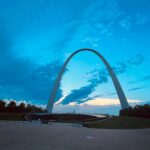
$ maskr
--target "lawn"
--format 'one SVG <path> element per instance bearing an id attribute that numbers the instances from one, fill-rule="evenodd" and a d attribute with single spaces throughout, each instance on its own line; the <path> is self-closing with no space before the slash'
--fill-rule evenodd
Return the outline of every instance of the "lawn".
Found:
<path id="1" fill-rule="evenodd" d="M 24 115 L 24 113 L 0 113 L 0 120 L 10 120 L 17 121 L 21 121 L 25 120 Z"/>
<path id="2" fill-rule="evenodd" d="M 115 129 L 133 129 L 146 128 L 150 128 L 150 119 L 141 118 L 133 117 L 123 117 L 117 116 L 119 117 L 114 117 L 108 120 L 103 121 L 99 122 L 91 123 L 87 125 L 87 127 L 92 128 L 100 128 Z"/>

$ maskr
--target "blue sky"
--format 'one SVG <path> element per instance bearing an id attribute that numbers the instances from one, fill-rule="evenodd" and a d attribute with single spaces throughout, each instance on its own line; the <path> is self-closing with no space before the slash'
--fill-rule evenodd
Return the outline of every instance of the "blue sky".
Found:
<path id="1" fill-rule="evenodd" d="M 149 54 L 150 56 L 150 0 L 144 0 L 78 0 L 74 1 L 68 0 L 7 0 L 0 0 L 0 98 L 7 100 L 14 99 L 18 101 L 23 101 L 36 104 L 44 105 L 46 104 L 55 79 L 60 68 L 67 57 L 73 52 L 78 49 L 86 47 L 94 49 L 101 53 L 109 62 L 114 69 L 121 84 L 125 92 L 127 98 L 131 105 L 137 103 L 150 103 L 149 95 L 150 87 L 150 73 L 149 69 L 150 61 Z M 82 52 L 74 57 L 69 64 L 61 82 L 56 101 L 55 111 L 73 111 L 91 113 L 112 113 L 116 114 L 120 108 L 119 101 L 111 80 L 102 62 L 94 55 L 88 52 Z"/>

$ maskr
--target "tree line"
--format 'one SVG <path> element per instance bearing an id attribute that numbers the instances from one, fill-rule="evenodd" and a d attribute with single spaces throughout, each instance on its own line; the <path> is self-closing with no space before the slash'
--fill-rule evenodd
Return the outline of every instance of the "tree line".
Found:
<path id="1" fill-rule="evenodd" d="M 4 100 L 0 100 L 0 113 L 4 113 L 5 112 L 10 113 L 14 112 L 12 113 L 23 113 L 34 112 L 32 113 L 37 112 L 46 112 L 46 110 L 41 108 L 42 107 L 35 106 L 37 105 L 26 104 L 22 102 L 21 103 L 17 105 L 18 104 L 14 101 L 11 101 L 7 104 Z"/>
<path id="2" fill-rule="evenodd" d="M 144 104 L 146 105 L 137 105 L 133 107 L 130 107 L 126 109 L 120 110 L 120 116 L 132 116 L 137 117 L 150 118 L 150 105 L 148 104 Z"/>

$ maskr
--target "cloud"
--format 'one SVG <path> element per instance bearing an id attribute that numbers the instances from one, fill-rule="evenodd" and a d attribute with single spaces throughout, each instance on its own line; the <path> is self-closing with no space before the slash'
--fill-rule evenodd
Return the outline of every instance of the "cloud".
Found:
<path id="1" fill-rule="evenodd" d="M 94 100 L 92 99 L 88 101 L 83 102 L 85 103 L 78 104 L 78 102 L 73 102 L 66 105 L 59 104 L 55 104 L 54 107 L 53 112 L 62 113 L 67 112 L 71 112 L 75 111 L 77 113 L 95 114 L 107 114 L 105 113 L 117 115 L 119 114 L 119 110 L 121 109 L 120 103 L 118 99 L 102 98 L 95 98 Z M 139 104 L 143 103 L 142 102 L 141 100 L 128 99 L 129 104 L 133 106 Z"/>
<path id="2" fill-rule="evenodd" d="M 145 24 L 148 20 L 149 19 L 145 18 L 147 17 L 139 13 L 136 15 L 136 24 L 139 25 Z"/>
<path id="3" fill-rule="evenodd" d="M 61 66 L 62 65 L 57 62 L 53 62 L 46 65 L 40 66 L 35 66 L 31 63 L 28 61 L 17 60 L 17 62 L 11 62 L 11 64 L 10 69 L 3 70 L 2 73 L 0 69 L 0 83 L 2 88 L 1 91 L 2 95 L 0 95 L 2 99 L 3 98 L 7 97 L 8 98 L 23 99 L 30 100 L 41 103 L 46 103 L 47 101 L 51 90 L 55 79 L 59 69 L 60 69 Z M 57 99 L 59 99 L 62 95 L 62 93 L 61 86 L 58 91 Z M 8 67 L 10 66 L 7 63 Z M 14 68 L 17 67 L 16 69 Z"/>
<path id="4" fill-rule="evenodd" d="M 89 97 L 91 93 L 95 91 L 96 87 L 101 84 L 106 83 L 108 82 L 109 74 L 106 68 L 104 68 L 100 70 L 94 70 L 86 74 L 89 75 L 89 79 L 88 80 L 89 84 L 85 86 L 78 89 L 72 90 L 62 101 L 61 99 L 61 104 L 65 104 L 64 105 L 68 104 L 72 102 L 82 103 L 89 100 L 90 97 Z M 114 71 L 116 74 L 117 75 L 121 74 L 127 71 L 128 69 L 129 68 L 133 66 L 137 66 L 141 64 L 144 60 L 142 55 L 138 54 L 138 56 L 137 54 L 133 60 L 132 58 L 132 61 L 129 60 L 128 59 L 126 63 L 122 62 L 120 62 L 114 67 L 112 67 Z M 117 94 L 115 93 L 111 94 L 109 95 L 112 95 Z"/>
<path id="5" fill-rule="evenodd" d="M 132 66 L 136 66 L 142 64 L 144 60 L 144 59 L 143 55 L 139 54 L 138 54 L 134 57 L 136 58 L 132 58 L 128 60 L 128 64 Z"/>
<path id="6" fill-rule="evenodd" d="M 69 95 L 66 96 L 61 102 L 61 104 L 65 105 L 70 103 L 71 102 L 78 101 L 79 104 L 80 102 L 80 101 L 86 98 L 87 98 L 88 95 L 92 93 L 95 89 L 95 86 L 93 84 L 89 84 L 89 85 L 82 87 L 78 89 L 72 90 Z"/>
<path id="7" fill-rule="evenodd" d="M 121 62 L 119 63 L 118 63 L 116 67 L 112 67 L 112 68 L 116 74 L 120 74 L 126 72 L 128 68 L 127 64 L 122 62 Z"/>
<path id="8" fill-rule="evenodd" d="M 150 80 L 150 75 L 147 75 L 143 76 L 141 80 L 143 81 Z"/>
<path id="9" fill-rule="evenodd" d="M 75 101 L 79 103 L 83 103 L 83 102 L 88 100 L 87 97 L 94 91 L 98 84 L 106 83 L 108 81 L 107 72 L 104 70 L 99 71 L 101 72 L 94 72 L 93 77 L 94 75 L 94 77 L 88 80 L 89 84 L 85 86 L 78 89 L 72 90 L 69 95 L 68 95 L 60 102 L 63 104 L 67 104 L 71 102 Z M 100 73 L 100 77 L 99 75 Z"/>
<path id="10" fill-rule="evenodd" d="M 132 23 L 131 22 L 131 18 L 128 16 L 126 16 L 125 19 L 121 20 L 120 23 L 121 27 L 128 31 L 130 30 Z"/>
<path id="11" fill-rule="evenodd" d="M 140 90 L 147 87 L 143 86 L 141 87 L 137 87 L 129 89 L 129 91 L 133 91 Z"/>
<path id="12" fill-rule="evenodd" d="M 80 105 L 88 104 L 86 105 L 100 106 L 109 106 L 116 105 L 120 105 L 119 99 L 115 99 L 101 98 L 95 98 L 97 99 L 86 101 L 88 102 L 84 102 L 84 103 Z M 138 103 L 142 101 L 138 100 L 133 100 L 129 99 L 128 102 L 132 104 L 133 103 Z"/>
<path id="13" fill-rule="evenodd" d="M 0 60 L 0 98 L 3 99 L 5 98 L 10 99 L 12 98 L 18 100 L 22 99 L 30 101 L 32 100 L 33 102 L 38 103 L 36 102 L 43 104 L 43 103 L 47 103 L 48 98 L 53 85 L 54 81 L 59 70 L 62 65 L 62 63 L 57 61 L 44 65 L 40 66 L 34 63 L 29 59 L 22 57 L 18 56 L 13 50 L 12 40 L 11 39 L 5 31 L 1 29 L 0 40 L 0 53 L 1 51 Z M 57 98 L 58 100 L 62 95 L 62 91 L 60 86 L 59 88 Z"/>
<path id="14" fill-rule="evenodd" d="M 30 104 L 32 103 L 30 103 L 25 100 L 19 100 L 17 101 L 13 99 L 2 99 L 5 101 L 6 105 L 9 104 L 10 101 L 15 101 L 16 105 L 18 105 L 22 103 L 26 104 L 24 105 Z"/>
<path id="15" fill-rule="evenodd" d="M 95 2 L 91 3 L 84 13 L 84 16 L 82 21 L 81 30 L 81 42 L 84 42 L 91 45 L 91 46 L 96 47 L 100 44 L 100 42 L 103 38 L 110 37 L 113 33 L 114 29 L 113 28 L 115 25 L 115 21 L 120 15 L 121 14 L 119 8 L 118 10 L 118 5 L 116 0 L 113 0 L 109 2 L 109 3 L 103 0 L 98 0 Z"/>
<path id="16" fill-rule="evenodd" d="M 97 98 L 104 96 L 104 94 L 100 94 L 102 95 L 91 96 L 85 99 L 84 98 L 84 102 Z"/>
<path id="17" fill-rule="evenodd" d="M 129 81 L 128 83 L 130 84 L 134 84 L 140 82 L 142 82 L 150 80 L 150 75 L 146 75 L 138 79 L 133 81 Z"/>
<path id="18" fill-rule="evenodd" d="M 108 94 L 108 96 L 114 95 L 118 94 L 116 93 L 117 92 Z"/>

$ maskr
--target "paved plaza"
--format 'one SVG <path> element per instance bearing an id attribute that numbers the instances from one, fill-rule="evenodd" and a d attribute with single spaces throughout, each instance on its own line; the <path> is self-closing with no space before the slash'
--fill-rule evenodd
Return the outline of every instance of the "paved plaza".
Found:
<path id="1" fill-rule="evenodd" d="M 128 130 L 124 129 L 125 130 L 101 129 L 92 129 L 86 128 L 76 124 L 64 123 L 52 123 L 51 125 L 41 124 L 38 122 L 31 122 L 33 123 L 17 121 L 16 122 L 12 121 L 0 121 L 0 150 L 150 150 L 150 129 L 138 129 L 134 130 L 132 129 Z"/>

